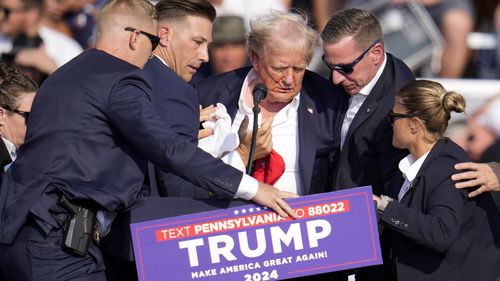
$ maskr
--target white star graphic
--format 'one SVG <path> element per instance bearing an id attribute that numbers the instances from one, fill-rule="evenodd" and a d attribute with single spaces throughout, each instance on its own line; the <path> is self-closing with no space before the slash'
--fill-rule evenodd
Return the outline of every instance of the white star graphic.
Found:
<path id="1" fill-rule="evenodd" d="M 247 213 L 246 212 L 246 209 L 242 209 L 241 212 L 243 214 Z"/>
<path id="2" fill-rule="evenodd" d="M 248 209 L 250 213 L 253 213 L 254 212 L 254 208 L 250 208 Z"/>
<path id="3" fill-rule="evenodd" d="M 234 215 L 238 215 L 239 213 L 238 209 L 237 211 L 236 209 L 234 212 Z"/>

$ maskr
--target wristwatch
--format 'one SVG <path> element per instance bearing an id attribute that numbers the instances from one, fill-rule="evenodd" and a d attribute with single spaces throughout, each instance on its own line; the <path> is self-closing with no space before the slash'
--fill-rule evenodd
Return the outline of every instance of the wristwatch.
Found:
<path id="1" fill-rule="evenodd" d="M 389 203 L 390 202 L 394 201 L 394 199 L 390 197 L 383 195 L 380 196 L 380 201 L 378 205 L 377 206 L 377 214 L 378 212 L 381 216 L 382 215 L 385 209 Z"/>

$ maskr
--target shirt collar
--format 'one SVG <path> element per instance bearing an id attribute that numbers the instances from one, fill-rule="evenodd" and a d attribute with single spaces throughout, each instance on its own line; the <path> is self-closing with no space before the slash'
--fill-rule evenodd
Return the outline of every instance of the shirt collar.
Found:
<path id="1" fill-rule="evenodd" d="M 5 138 L 3 137 L 1 137 L 9 154 L 13 162 L 16 158 L 17 157 L 16 148 L 14 144 Z"/>
<path id="2" fill-rule="evenodd" d="M 366 86 L 361 89 L 359 93 L 365 96 L 368 96 L 376 84 L 383 72 L 387 61 L 387 57 L 384 51 L 384 60 L 382 64 L 378 70 L 376 74 L 372 79 Z"/>
<path id="3" fill-rule="evenodd" d="M 403 174 L 404 178 L 410 182 L 412 182 L 416 177 L 421 167 L 424 162 L 430 151 L 429 151 L 419 158 L 415 160 L 413 156 L 410 154 L 408 155 L 400 161 L 398 166 L 400 170 Z"/>
<path id="4" fill-rule="evenodd" d="M 160 60 L 163 64 L 170 68 L 170 67 L 166 62 L 165 60 L 164 60 L 159 56 L 155 54 L 153 55 Z"/>

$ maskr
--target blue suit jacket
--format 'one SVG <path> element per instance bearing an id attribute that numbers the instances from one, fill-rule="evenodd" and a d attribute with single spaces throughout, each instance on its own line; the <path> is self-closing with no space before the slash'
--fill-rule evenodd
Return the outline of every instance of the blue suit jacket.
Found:
<path id="1" fill-rule="evenodd" d="M 372 186 L 375 194 L 380 195 L 390 182 L 392 177 L 398 173 L 397 164 L 408 152 L 396 149 L 392 146 L 392 138 L 393 134 L 392 127 L 387 118 L 388 113 L 393 107 L 395 96 L 399 89 L 414 78 L 413 74 L 403 62 L 387 53 L 387 62 L 382 74 L 374 87 L 360 108 L 353 120 L 348 130 L 343 147 L 336 162 L 333 182 L 334 190 L 368 185 Z M 339 97 L 342 104 L 342 120 L 348 108 L 349 96 L 340 85 L 336 85 L 336 91 L 341 93 Z M 340 136 L 341 125 L 337 132 Z"/>
<path id="2" fill-rule="evenodd" d="M 167 125 L 170 129 L 186 140 L 196 145 L 198 144 L 199 118 L 199 99 L 195 89 L 191 85 L 186 82 L 171 69 L 164 64 L 161 60 L 154 56 L 145 66 L 144 70 L 151 79 L 152 85 L 152 102 Z M 157 180 L 157 188 L 160 196 L 177 196 L 198 198 L 203 197 L 207 197 L 207 190 L 198 187 L 173 173 L 149 166 L 149 172 L 150 176 L 153 180 Z"/>
<path id="3" fill-rule="evenodd" d="M 383 234 L 384 242 L 388 242 L 392 265 L 398 280 L 496 280 L 500 275 L 500 216 L 489 193 L 485 193 L 473 200 L 468 199 L 466 190 L 456 189 L 450 175 L 457 173 L 454 164 L 470 161 L 468 157 L 460 147 L 448 139 L 441 139 L 431 150 L 407 192 L 399 202 L 389 203 L 380 219 L 385 228 Z M 390 196 L 396 198 L 402 183 L 401 179 L 394 181 L 390 189 Z"/>
<path id="4" fill-rule="evenodd" d="M 333 169 L 332 164 L 335 152 L 335 130 L 338 126 L 340 112 L 334 91 L 331 83 L 313 72 L 305 71 L 300 97 L 300 104 L 298 110 L 299 161 L 298 162 L 304 194 L 311 194 L 323 192 L 330 189 L 330 180 Z M 224 104 L 233 121 L 238 110 L 238 102 L 244 80 L 251 68 L 240 69 L 205 79 L 195 85 L 200 97 L 200 102 L 204 107 L 218 102 Z"/>
<path id="5" fill-rule="evenodd" d="M 11 243 L 19 230 L 30 216 L 34 216 L 43 230 L 47 232 L 54 227 L 60 227 L 67 217 L 67 212 L 57 205 L 59 194 L 64 193 L 70 198 L 96 204 L 99 209 L 114 212 L 134 206 L 142 198 L 144 177 L 148 160 L 160 167 L 176 173 L 204 187 L 228 198 L 233 198 L 243 174 L 205 153 L 191 143 L 181 139 L 167 127 L 150 100 L 151 88 L 143 70 L 100 50 L 92 49 L 86 51 L 59 69 L 46 80 L 39 91 L 33 105 L 27 131 L 26 141 L 19 151 L 18 156 L 11 169 L 5 174 L 0 191 L 0 243 Z"/>

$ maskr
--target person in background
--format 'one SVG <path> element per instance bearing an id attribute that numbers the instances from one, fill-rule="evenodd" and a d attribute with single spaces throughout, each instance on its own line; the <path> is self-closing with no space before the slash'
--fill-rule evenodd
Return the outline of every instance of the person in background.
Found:
<path id="1" fill-rule="evenodd" d="M 417 80 L 409 83 L 401 89 L 396 97 L 394 105 L 389 115 L 394 131 L 392 143 L 397 148 L 409 150 L 410 154 L 399 162 L 399 168 L 405 180 L 394 180 L 386 195 L 379 197 L 374 195 L 380 219 L 379 223 L 384 226 L 382 243 L 388 245 L 384 254 L 391 253 L 384 264 L 390 268 L 391 277 L 383 280 L 496 280 L 500 275 L 500 246 L 499 242 L 500 226 L 500 216 L 494 205 L 491 194 L 484 194 L 475 201 L 468 200 L 467 191 L 455 188 L 451 176 L 455 171 L 454 166 L 458 163 L 469 160 L 464 150 L 450 140 L 442 136 L 447 127 L 451 112 L 463 112 L 465 108 L 465 99 L 456 92 L 447 92 L 439 83 L 426 80 Z"/>
<path id="2" fill-rule="evenodd" d="M 474 17 L 475 13 L 470 0 L 421 0 L 420 3 L 425 7 L 441 32 L 445 44 L 441 56 L 440 69 L 436 76 L 443 78 L 461 78 L 464 74 L 467 64 L 469 61 L 471 53 L 467 43 L 467 36 L 473 31 L 474 25 Z M 409 2 L 412 0 L 392 0 L 395 4 Z"/>
<path id="3" fill-rule="evenodd" d="M 212 36 L 212 43 L 209 48 L 210 60 L 209 62 L 203 64 L 199 71 L 197 71 L 193 78 L 193 83 L 209 76 L 234 70 L 246 66 L 248 63 L 246 48 L 246 32 L 244 23 L 242 18 L 238 16 L 224 15 L 216 18 L 213 25 Z"/>
<path id="4" fill-rule="evenodd" d="M 444 39 L 444 46 L 440 57 L 439 70 L 434 75 L 443 78 L 460 78 L 464 75 L 465 69 L 470 58 L 470 50 L 467 44 L 467 37 L 474 27 L 474 10 L 471 4 L 470 0 L 422 0 L 417 2 L 425 8 L 439 29 Z M 345 2 L 345 7 L 361 7 L 370 0 L 348 0 L 339 2 Z M 395 5 L 414 2 L 414 0 L 390 0 Z"/>
<path id="5" fill-rule="evenodd" d="M 95 24 L 98 8 L 95 0 L 44 0 L 46 7 L 44 14 L 43 23 L 46 26 L 52 28 L 73 38 L 78 42 L 83 49 L 85 49 L 93 45 L 95 37 Z"/>
<path id="6" fill-rule="evenodd" d="M 46 27 L 41 23 L 44 9 L 44 1 L 40 0 L 0 0 L 0 5 L 3 9 L 0 10 L 0 32 L 11 41 L 11 47 L 9 51 L 2 54 L 2 60 L 7 61 L 12 65 L 19 69 L 39 85 L 44 79 L 58 68 L 79 54 L 82 50 L 79 44 L 74 40 L 68 36 L 53 29 Z"/>

